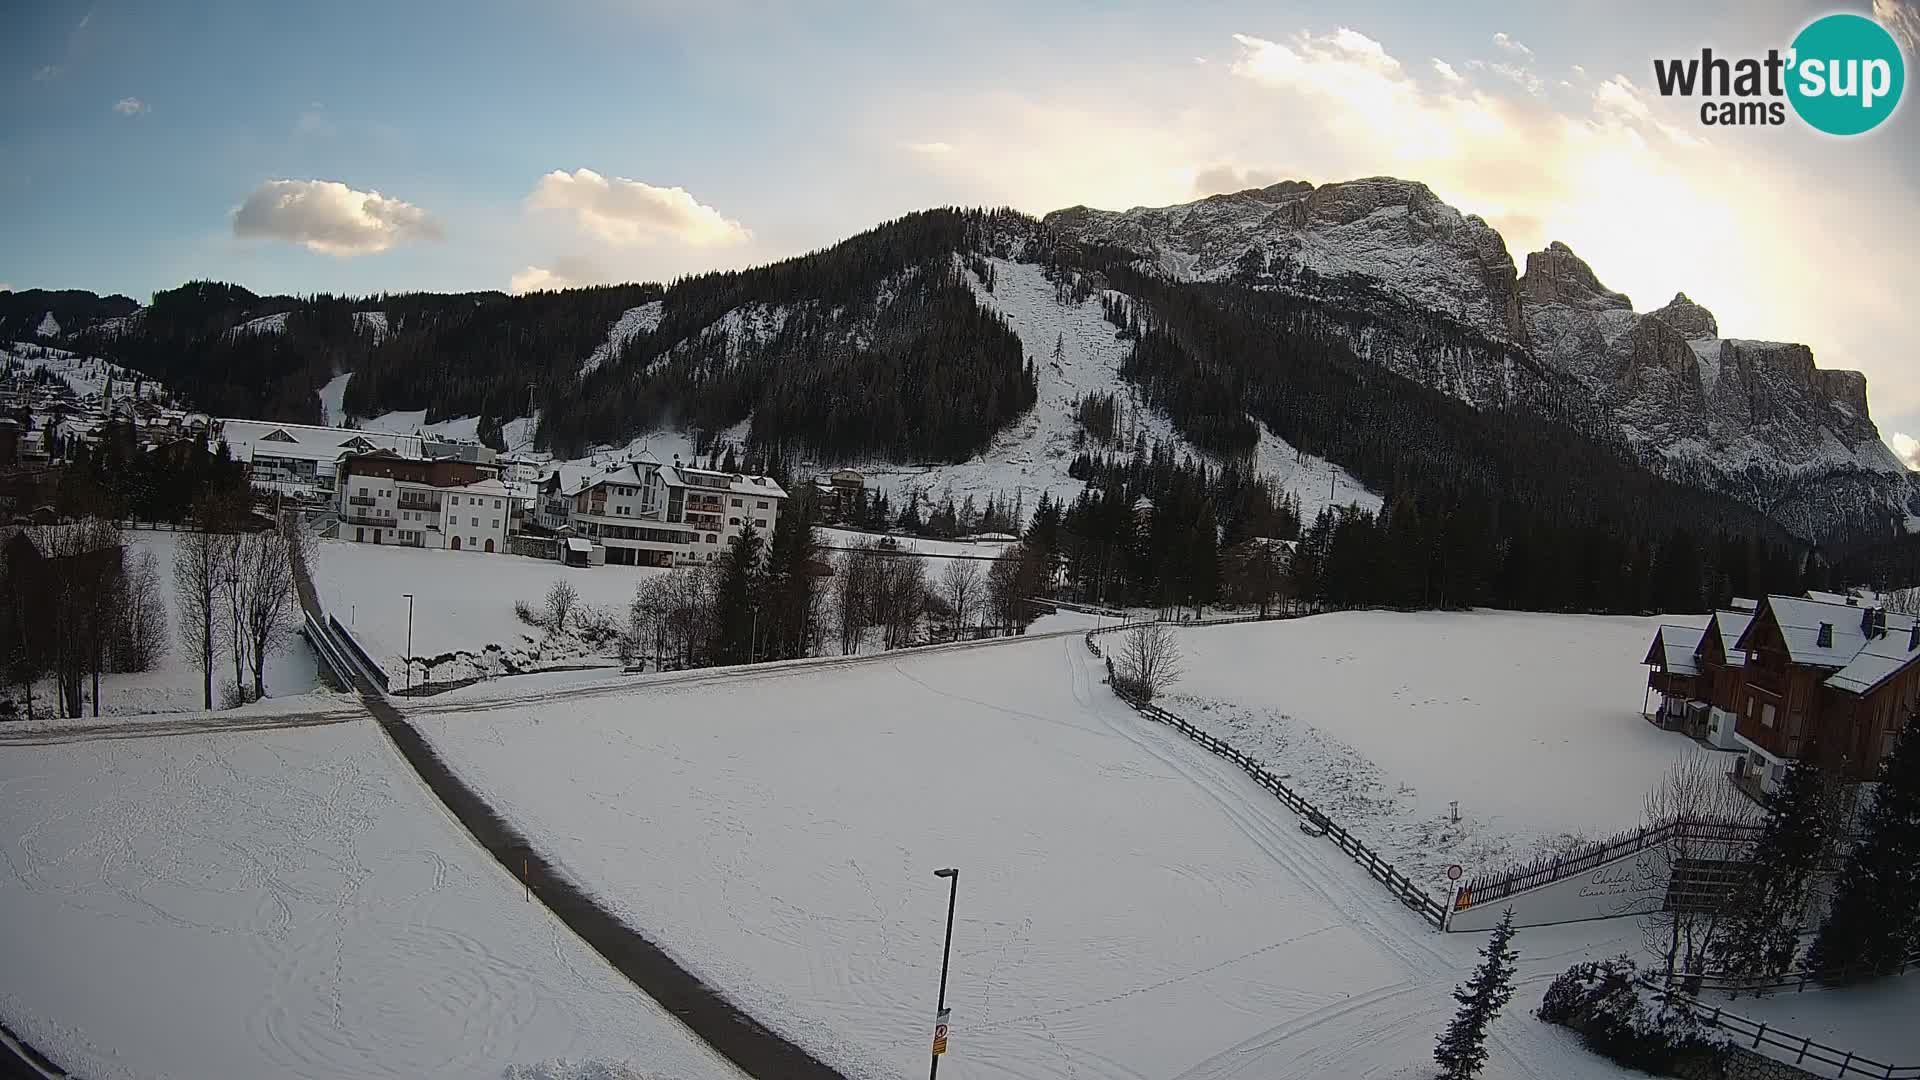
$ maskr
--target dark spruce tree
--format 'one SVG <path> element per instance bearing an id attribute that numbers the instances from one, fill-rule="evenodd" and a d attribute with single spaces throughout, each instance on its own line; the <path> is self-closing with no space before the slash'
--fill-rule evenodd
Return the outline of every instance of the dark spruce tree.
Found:
<path id="1" fill-rule="evenodd" d="M 765 626 L 761 632 L 762 652 L 773 660 L 805 656 L 813 635 L 813 622 L 821 597 L 820 579 L 815 576 L 815 563 L 821 556 L 814 531 L 815 505 L 808 484 L 796 488 L 775 523 L 762 590 Z"/>
<path id="2" fill-rule="evenodd" d="M 751 663 L 761 599 L 759 585 L 759 565 L 763 542 L 757 530 L 749 523 L 732 540 L 717 567 L 713 625 L 714 640 L 710 652 L 716 665 Z"/>
<path id="3" fill-rule="evenodd" d="M 1513 912 L 1510 907 L 1492 932 L 1487 945 L 1479 952 L 1483 959 L 1467 983 L 1456 989 L 1453 996 L 1460 1005 L 1455 1018 L 1437 1040 L 1435 1060 L 1442 1068 L 1442 1076 L 1448 1080 L 1470 1080 L 1480 1072 L 1488 1057 L 1486 1042 L 1489 1027 L 1514 994 L 1513 980 L 1518 953 L 1509 946 L 1514 935 Z"/>
<path id="4" fill-rule="evenodd" d="M 1791 969 L 1797 953 L 1813 880 L 1837 840 L 1835 777 L 1823 768 L 1819 745 L 1810 742 L 1802 759 L 1793 764 L 1779 789 L 1768 801 L 1768 816 L 1762 833 L 1744 862 L 1741 879 L 1732 892 L 1728 930 L 1710 945 L 1710 956 L 1723 973 L 1736 980 L 1759 985 L 1778 978 Z"/>
<path id="5" fill-rule="evenodd" d="M 1865 980 L 1899 972 L 1920 943 L 1920 756 L 1919 713 L 1910 713 L 1891 753 L 1882 761 L 1877 785 L 1839 879 L 1833 904 L 1809 951 L 1808 964 L 1818 978 L 1831 985 Z"/>

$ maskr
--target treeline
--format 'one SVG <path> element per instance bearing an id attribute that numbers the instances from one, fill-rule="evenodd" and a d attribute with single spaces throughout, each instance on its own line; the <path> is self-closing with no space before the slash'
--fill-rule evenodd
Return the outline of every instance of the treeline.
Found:
<path id="1" fill-rule="evenodd" d="M 107 425 L 96 443 L 73 440 L 66 466 L 57 473 L 54 506 L 62 516 L 73 518 L 94 516 L 117 520 L 180 523 L 192 521 L 197 503 L 208 502 L 230 506 L 244 506 L 250 494 L 244 467 L 233 459 L 224 440 L 211 450 L 198 440 L 187 440 L 150 450 L 137 446 L 132 426 L 120 420 Z"/>

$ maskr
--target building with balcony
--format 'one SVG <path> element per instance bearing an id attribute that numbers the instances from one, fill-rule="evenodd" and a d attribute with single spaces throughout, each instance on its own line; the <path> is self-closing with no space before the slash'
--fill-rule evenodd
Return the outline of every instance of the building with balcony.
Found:
<path id="1" fill-rule="evenodd" d="M 340 428 L 227 418 L 212 421 L 207 432 L 210 448 L 225 441 L 233 458 L 247 469 L 252 484 L 294 498 L 327 503 L 335 502 L 339 463 L 345 456 L 383 450 L 415 459 L 426 457 L 421 437 L 410 435 L 395 435 Z"/>
<path id="2" fill-rule="evenodd" d="M 539 486 L 534 517 L 543 527 L 588 540 L 605 548 L 605 562 L 618 565 L 674 566 L 712 563 L 739 532 L 750 526 L 769 538 L 788 493 L 771 478 L 695 468 L 678 462 L 665 466 L 647 454 L 590 471 L 571 466 L 556 468 Z"/>
<path id="3" fill-rule="evenodd" d="M 1748 753 L 1736 775 L 1749 789 L 1763 794 L 1775 791 L 1790 763 L 1817 751 L 1821 761 L 1851 781 L 1871 780 L 1920 700 L 1920 621 L 1849 597 L 1827 600 L 1768 595 L 1733 645 L 1741 657 L 1742 672 L 1735 700 L 1736 742 Z"/>
<path id="4" fill-rule="evenodd" d="M 374 451 L 347 456 L 337 464 L 338 537 L 365 543 L 486 552 L 506 552 L 508 536 L 517 529 L 512 496 L 488 466 L 457 459 L 419 460 L 388 451 Z"/>

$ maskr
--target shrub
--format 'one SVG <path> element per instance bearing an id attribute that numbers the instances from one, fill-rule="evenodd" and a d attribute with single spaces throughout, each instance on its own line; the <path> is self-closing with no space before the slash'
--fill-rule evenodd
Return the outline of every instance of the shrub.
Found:
<path id="1" fill-rule="evenodd" d="M 533 610 L 528 602 L 523 600 L 516 600 L 514 604 L 514 613 L 519 620 L 528 625 L 537 628 L 542 628 L 541 618 Z"/>
<path id="2" fill-rule="evenodd" d="M 1565 1026 L 1578 1032 L 1587 1048 L 1621 1065 L 1659 1075 L 1673 1075 L 1684 1066 L 1717 1065 L 1728 1054 L 1725 1045 L 1688 1010 L 1665 1000 L 1651 1000 L 1639 982 L 1635 962 L 1623 955 L 1609 959 L 1575 964 L 1550 984 L 1535 1015 L 1543 1021 Z"/>

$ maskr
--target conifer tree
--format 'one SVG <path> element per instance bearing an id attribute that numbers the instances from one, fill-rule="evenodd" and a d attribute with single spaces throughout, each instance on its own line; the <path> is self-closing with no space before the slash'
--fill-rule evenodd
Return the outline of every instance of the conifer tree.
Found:
<path id="1" fill-rule="evenodd" d="M 1818 743 L 1809 743 L 1804 757 L 1792 765 L 1778 791 L 1769 800 L 1769 817 L 1743 868 L 1744 875 L 1730 899 L 1730 926 L 1709 948 L 1710 955 L 1728 976 L 1756 982 L 1777 978 L 1790 969 L 1799 947 L 1799 934 L 1806 913 L 1812 879 L 1835 841 L 1834 786 L 1821 767 Z"/>
<path id="2" fill-rule="evenodd" d="M 1513 979 L 1518 953 L 1509 947 L 1514 934 L 1513 911 L 1509 908 L 1492 932 L 1487 946 L 1479 951 L 1483 959 L 1468 982 L 1453 993 L 1460 1006 L 1455 1018 L 1439 1038 L 1434 1058 L 1442 1067 L 1444 1080 L 1470 1080 L 1479 1073 L 1488 1056 L 1485 1044 L 1489 1026 L 1514 993 Z"/>
<path id="3" fill-rule="evenodd" d="M 762 544 L 759 532 L 748 523 L 732 540 L 718 567 L 718 580 L 714 604 L 714 644 L 712 650 L 714 662 L 721 665 L 751 662 L 756 631 L 758 598 L 755 587 Z"/>
<path id="4" fill-rule="evenodd" d="M 1920 941 L 1920 735 L 1916 735 L 1916 713 L 1910 713 L 1891 753 L 1882 761 L 1871 805 L 1863 816 L 1858 838 L 1843 867 L 1832 907 L 1810 950 L 1809 965 L 1823 982 L 1834 985 L 1898 972 Z"/>

